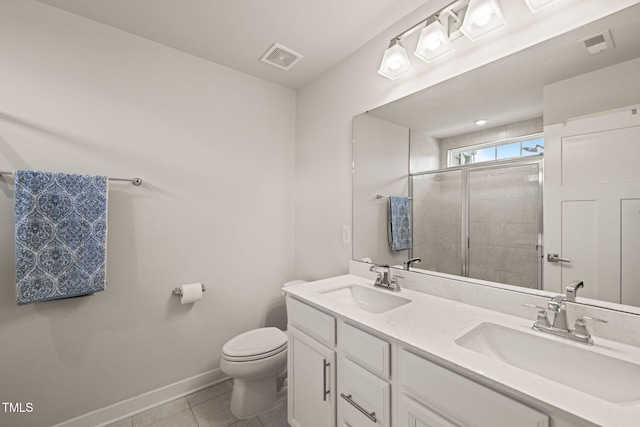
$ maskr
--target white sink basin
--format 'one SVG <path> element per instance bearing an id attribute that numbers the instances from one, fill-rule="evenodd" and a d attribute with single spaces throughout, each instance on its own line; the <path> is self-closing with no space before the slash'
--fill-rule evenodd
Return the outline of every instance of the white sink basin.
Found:
<path id="1" fill-rule="evenodd" d="M 640 401 L 640 365 L 591 351 L 589 347 L 578 344 L 561 342 L 545 336 L 538 332 L 517 330 L 490 323 L 483 323 L 456 340 L 456 344 L 476 352 L 592 395 L 614 403 L 627 404 Z"/>
<path id="2" fill-rule="evenodd" d="M 380 314 L 410 302 L 410 300 L 391 293 L 390 291 L 373 289 L 357 285 L 347 285 L 342 287 L 320 292 L 320 293 L 346 304 L 362 309 L 371 313 Z"/>

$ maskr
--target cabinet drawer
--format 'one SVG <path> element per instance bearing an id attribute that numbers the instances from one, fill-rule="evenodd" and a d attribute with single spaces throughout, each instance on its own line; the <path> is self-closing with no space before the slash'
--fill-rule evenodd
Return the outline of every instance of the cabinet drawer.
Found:
<path id="1" fill-rule="evenodd" d="M 401 427 L 457 427 L 456 426 L 421 404 L 407 396 L 408 395 L 400 394 L 398 401 L 398 426 Z"/>
<path id="2" fill-rule="evenodd" d="M 286 302 L 288 322 L 294 325 L 320 341 L 332 346 L 336 345 L 335 318 L 288 296 Z"/>
<path id="3" fill-rule="evenodd" d="M 399 383 L 403 392 L 411 395 L 442 416 L 450 420 L 457 425 L 484 427 L 547 427 L 549 422 L 548 416 L 490 389 L 474 382 L 411 353 L 401 350 L 399 354 Z"/>
<path id="4" fill-rule="evenodd" d="M 390 426 L 390 384 L 384 381 L 348 359 L 342 358 L 339 367 L 341 378 L 341 383 L 339 391 L 339 425 L 370 427 L 379 426 L 386 427 Z"/>
<path id="5" fill-rule="evenodd" d="M 375 373 L 389 379 L 390 369 L 390 344 L 383 340 L 358 329 L 350 325 L 341 322 L 339 325 L 340 330 L 339 333 L 340 346 L 345 354 L 351 359 Z"/>

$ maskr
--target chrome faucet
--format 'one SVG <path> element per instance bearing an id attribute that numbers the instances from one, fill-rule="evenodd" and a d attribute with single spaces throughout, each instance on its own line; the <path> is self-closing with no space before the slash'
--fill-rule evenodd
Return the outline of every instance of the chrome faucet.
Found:
<path id="1" fill-rule="evenodd" d="M 396 276 L 392 278 L 390 268 L 388 265 L 374 265 L 370 267 L 370 271 L 377 273 L 377 277 L 375 281 L 374 286 L 379 287 L 390 290 L 395 292 L 399 292 L 401 290 L 396 278 L 403 278 L 400 276 Z"/>
<path id="2" fill-rule="evenodd" d="M 566 297 L 562 295 L 558 295 L 550 300 L 547 305 L 548 311 L 555 313 L 554 316 L 552 326 L 553 328 L 565 331 L 569 331 L 566 313 Z"/>
<path id="3" fill-rule="evenodd" d="M 582 281 L 574 281 L 566 287 L 566 301 L 571 302 L 575 302 L 575 297 L 576 299 L 578 289 L 584 287 L 584 285 Z"/>
<path id="4" fill-rule="evenodd" d="M 536 321 L 532 327 L 534 330 L 559 336 L 589 345 L 593 345 L 593 340 L 587 328 L 586 323 L 586 319 L 607 323 L 607 321 L 587 316 L 579 316 L 576 320 L 573 330 L 568 325 L 566 310 L 566 302 L 575 302 L 577 291 L 585 285 L 580 281 L 575 281 L 566 287 L 566 295 L 559 295 L 552 298 L 547 304 L 547 308 L 530 304 L 523 305 L 537 308 L 538 312 Z M 555 313 L 552 324 L 547 317 L 547 310 Z"/>
<path id="5" fill-rule="evenodd" d="M 404 262 L 404 270 L 409 271 L 412 263 L 421 263 L 421 258 L 411 258 Z"/>
<path id="6" fill-rule="evenodd" d="M 574 281 L 566 287 L 566 295 L 559 295 L 553 298 L 549 301 L 547 306 L 548 310 L 555 313 L 554 316 L 552 327 L 561 330 L 569 332 L 570 330 L 567 319 L 566 312 L 566 306 L 565 302 L 575 302 L 578 289 L 584 287 L 583 281 Z"/>

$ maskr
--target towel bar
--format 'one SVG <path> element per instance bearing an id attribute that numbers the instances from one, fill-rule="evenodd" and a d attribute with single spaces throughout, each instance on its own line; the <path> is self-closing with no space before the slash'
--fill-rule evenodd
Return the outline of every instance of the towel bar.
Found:
<path id="1" fill-rule="evenodd" d="M 126 181 L 130 182 L 135 186 L 139 186 L 142 184 L 142 180 L 137 177 L 129 179 L 130 178 L 108 178 L 108 180 L 113 181 Z M 5 175 L 13 175 L 13 173 L 12 172 L 8 172 L 0 171 L 0 176 Z"/>
<path id="2" fill-rule="evenodd" d="M 386 196 L 378 194 L 376 195 L 376 199 L 389 199 L 389 196 Z M 408 197 L 409 200 L 412 200 L 412 197 Z"/>
<path id="3" fill-rule="evenodd" d="M 182 297 L 182 291 L 179 287 L 175 287 L 177 288 L 174 288 L 173 293 L 174 295 Z M 205 285 L 203 284 L 201 284 L 202 288 L 202 291 L 205 292 L 206 290 Z"/>

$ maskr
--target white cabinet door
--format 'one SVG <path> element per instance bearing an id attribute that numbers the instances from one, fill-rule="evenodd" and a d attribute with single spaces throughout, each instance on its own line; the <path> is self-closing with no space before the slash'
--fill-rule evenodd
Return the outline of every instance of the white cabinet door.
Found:
<path id="1" fill-rule="evenodd" d="M 638 283 L 640 277 L 636 264 L 640 254 L 640 245 L 627 239 L 637 229 L 638 211 L 634 208 L 640 197 L 640 170 L 637 159 L 640 155 L 640 115 L 629 110 L 609 113 L 545 127 L 544 208 L 544 289 L 564 294 L 564 287 L 574 280 L 584 281 L 584 288 L 579 291 L 578 296 L 631 305 L 640 305 L 640 294 L 629 292 L 628 283 Z M 571 262 L 546 262 L 546 254 L 555 254 Z"/>
<path id="2" fill-rule="evenodd" d="M 403 394 L 400 394 L 398 402 L 398 427 L 456 427 L 456 426 L 432 411 L 411 398 Z"/>
<path id="3" fill-rule="evenodd" d="M 399 350 L 398 367 L 399 391 L 412 396 L 422 404 L 458 426 L 476 427 L 548 427 L 550 421 L 548 416 L 519 402 L 468 379 L 405 350 Z"/>
<path id="4" fill-rule="evenodd" d="M 335 351 L 320 343 L 294 327 L 290 324 L 288 328 L 288 417 L 290 425 L 294 427 L 330 427 L 335 426 Z"/>

